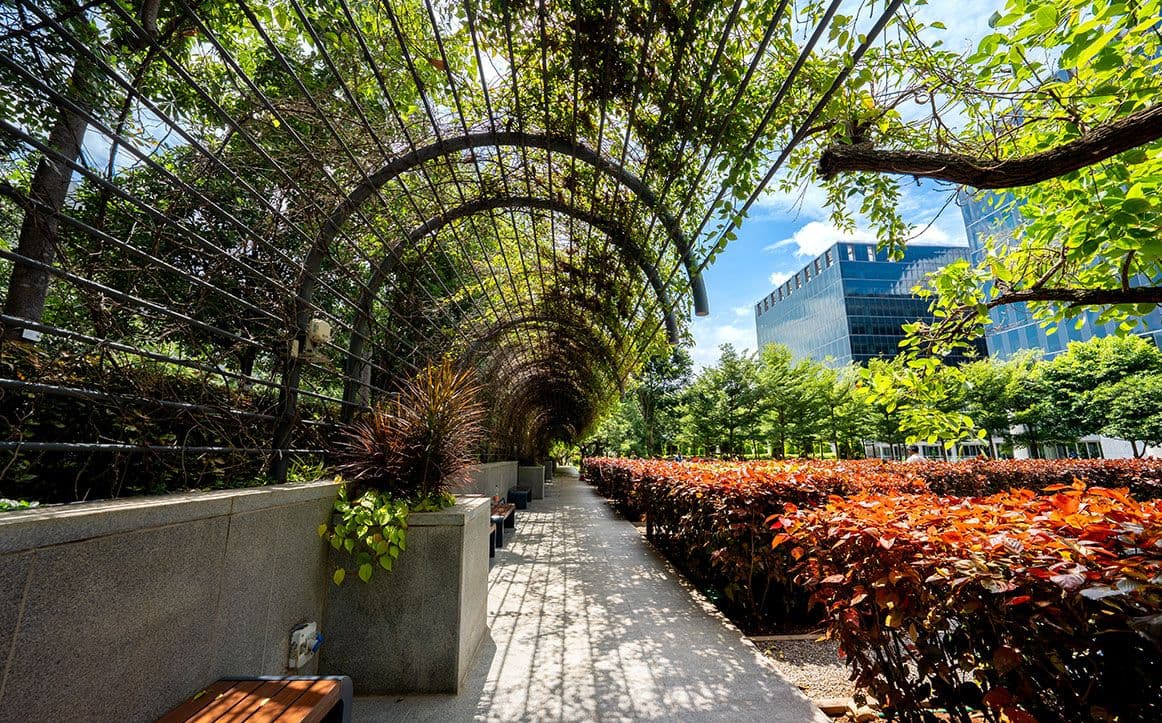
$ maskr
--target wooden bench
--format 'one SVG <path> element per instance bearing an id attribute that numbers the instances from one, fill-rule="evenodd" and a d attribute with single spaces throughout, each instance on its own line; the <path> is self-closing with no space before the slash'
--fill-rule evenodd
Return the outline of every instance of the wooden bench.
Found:
<path id="1" fill-rule="evenodd" d="M 515 516 L 516 506 L 513 504 L 500 502 L 498 497 L 494 497 L 491 508 L 490 515 L 492 539 L 490 543 L 490 552 L 493 556 L 496 548 L 502 548 L 504 544 L 504 528 L 515 528 Z"/>
<path id="2" fill-rule="evenodd" d="M 300 723 L 350 723 L 353 694 L 352 682 L 348 676 L 264 676 L 253 678 L 224 678 L 203 689 L 159 719 L 159 723 L 230 721 Z"/>
<path id="3" fill-rule="evenodd" d="M 491 517 L 494 518 L 498 517 L 502 518 L 504 528 L 515 528 L 515 512 L 517 508 L 515 504 L 500 502 L 494 502 L 491 508 Z"/>

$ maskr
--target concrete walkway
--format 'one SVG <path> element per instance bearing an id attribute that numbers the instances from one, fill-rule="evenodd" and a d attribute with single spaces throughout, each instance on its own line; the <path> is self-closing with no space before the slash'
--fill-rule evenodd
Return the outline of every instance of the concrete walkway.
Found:
<path id="1" fill-rule="evenodd" d="M 546 490 L 546 499 L 532 502 L 528 511 L 518 513 L 518 530 L 493 560 L 489 581 L 489 633 L 484 642 L 477 662 L 460 696 L 359 697 L 353 710 L 356 721 L 593 721 L 597 720 L 825 722 L 829 720 L 701 597 L 690 590 L 649 546 L 630 523 L 617 519 L 602 499 L 574 475 L 559 476 Z"/>

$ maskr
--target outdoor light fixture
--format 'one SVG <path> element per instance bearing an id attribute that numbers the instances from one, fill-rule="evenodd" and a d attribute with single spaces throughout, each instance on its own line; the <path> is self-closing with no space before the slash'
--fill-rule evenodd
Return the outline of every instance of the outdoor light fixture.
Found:
<path id="1" fill-rule="evenodd" d="M 332 338 L 332 330 L 329 323 L 320 319 L 312 319 L 308 324 L 305 337 L 305 343 L 300 355 L 299 340 L 292 340 L 291 345 L 291 358 L 300 358 L 306 362 L 321 364 L 331 361 L 328 357 L 320 351 L 319 347 L 330 342 Z"/>

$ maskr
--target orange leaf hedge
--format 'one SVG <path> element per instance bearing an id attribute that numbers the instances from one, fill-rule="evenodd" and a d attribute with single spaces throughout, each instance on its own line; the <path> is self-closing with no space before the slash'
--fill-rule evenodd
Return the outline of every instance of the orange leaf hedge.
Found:
<path id="1" fill-rule="evenodd" d="M 920 477 L 887 470 L 879 471 L 861 463 L 821 464 L 815 461 L 730 463 L 596 458 L 585 461 L 586 478 L 631 517 L 646 516 L 648 537 L 691 579 L 726 596 L 719 604 L 747 628 L 756 630 L 817 622 L 807 611 L 808 592 L 790 579 L 796 550 L 771 550 L 773 535 L 766 521 L 771 515 L 781 514 L 787 502 L 802 506 L 822 504 L 831 495 L 846 495 L 864 491 L 883 493 L 918 492 L 926 490 Z"/>
<path id="2" fill-rule="evenodd" d="M 645 515 L 649 537 L 693 580 L 726 594 L 721 606 L 752 631 L 818 622 L 823 615 L 849 657 L 855 675 L 905 720 L 927 720 L 921 710 L 932 703 L 947 707 L 964 721 L 969 707 L 983 709 L 990 720 L 1162 720 L 1162 502 L 1157 502 L 1162 466 L 1155 460 L 1033 460 L 911 464 L 859 461 L 675 462 L 660 460 L 590 459 L 585 463 L 585 476 L 630 515 Z M 1005 491 L 986 497 L 939 496 L 932 491 L 965 493 Z"/>
<path id="3" fill-rule="evenodd" d="M 831 634 L 838 638 L 859 683 L 868 686 L 904 720 L 923 720 L 920 710 L 933 704 L 966 714 L 967 708 L 984 708 L 1013 720 L 1162 720 L 1162 501 L 1137 502 L 1123 490 L 1074 485 L 1050 488 L 1047 495 L 1020 489 L 983 498 L 954 498 L 925 495 L 886 496 L 862 493 L 847 498 L 833 497 L 822 507 L 801 510 L 791 506 L 772 525 L 781 547 L 794 544 L 805 549 L 798 579 L 826 609 Z"/>

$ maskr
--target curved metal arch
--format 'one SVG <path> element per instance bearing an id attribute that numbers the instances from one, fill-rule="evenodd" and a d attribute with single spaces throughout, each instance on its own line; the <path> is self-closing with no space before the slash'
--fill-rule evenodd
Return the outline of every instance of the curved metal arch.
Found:
<path id="1" fill-rule="evenodd" d="M 552 374 L 552 370 L 521 364 L 512 370 L 513 379 L 503 386 L 497 399 L 498 408 L 509 425 L 531 431 L 540 426 L 528 419 L 531 411 L 539 410 L 542 421 L 547 420 L 576 427 L 585 426 L 598 406 L 589 384 L 584 379 L 574 379 Z"/>
<path id="2" fill-rule="evenodd" d="M 662 204 L 660 200 L 640 178 L 593 150 L 568 137 L 517 131 L 496 131 L 471 133 L 445 138 L 396 157 L 370 175 L 341 201 L 322 224 L 320 233 L 304 262 L 305 272 L 300 297 L 309 300 L 313 295 L 313 281 L 332 241 L 352 214 L 382 186 L 406 172 L 428 161 L 457 152 L 483 147 L 517 147 L 536 148 L 572 157 L 608 176 L 627 188 L 650 210 L 656 214 L 670 237 L 687 272 L 697 316 L 709 315 L 707 295 L 702 277 L 694 262 L 691 245 L 676 220 Z"/>
<path id="3" fill-rule="evenodd" d="M 610 349 L 603 343 L 594 327 L 588 324 L 577 326 L 578 318 L 568 319 L 547 314 L 531 314 L 502 321 L 492 325 L 487 331 L 473 339 L 463 354 L 465 359 L 475 358 L 483 345 L 493 341 L 504 334 L 526 325 L 543 325 L 556 327 L 562 330 L 574 330 L 583 329 L 589 343 L 585 348 L 592 348 L 600 357 L 600 361 L 612 372 L 615 379 L 621 379 L 620 370 Z"/>
<path id="4" fill-rule="evenodd" d="M 674 306 L 656 265 L 646 259 L 644 250 L 632 240 L 623 226 L 615 221 L 561 200 L 509 195 L 484 197 L 470 201 L 428 220 L 408 234 L 406 241 L 398 244 L 385 255 L 371 277 L 360 299 L 361 311 L 365 309 L 364 302 L 377 292 L 388 274 L 392 271 L 405 243 L 413 245 L 426 236 L 437 232 L 452 222 L 478 213 L 504 208 L 545 210 L 569 216 L 602 231 L 619 251 L 642 271 L 653 289 L 664 312 L 667 335 L 672 344 L 678 344 L 678 328 L 674 313 Z"/>
<path id="5" fill-rule="evenodd" d="M 369 367 L 363 360 L 366 340 L 370 331 L 370 318 L 375 295 L 395 266 L 404 246 L 417 243 L 427 236 L 435 233 L 454 221 L 479 213 L 500 208 L 532 208 L 561 213 L 588 224 L 606 234 L 611 244 L 645 275 L 663 309 L 665 326 L 670 343 L 678 344 L 679 332 L 671 300 L 656 266 L 647 260 L 642 249 L 629 238 L 629 234 L 615 221 L 557 199 L 545 199 L 528 196 L 493 196 L 475 199 L 427 220 L 385 253 L 360 295 L 347 355 L 348 362 L 344 395 L 344 404 L 359 406 L 360 388 L 366 388 L 366 377 Z M 344 417 L 352 414 L 345 406 Z"/>

